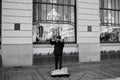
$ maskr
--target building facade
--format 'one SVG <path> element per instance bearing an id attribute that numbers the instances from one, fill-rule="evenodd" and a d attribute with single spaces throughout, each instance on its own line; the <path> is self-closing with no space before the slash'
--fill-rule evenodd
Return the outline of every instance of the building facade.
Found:
<path id="1" fill-rule="evenodd" d="M 49 39 L 53 38 L 59 35 L 64 39 L 66 44 L 65 43 L 64 52 L 67 53 L 74 52 L 78 52 L 79 54 L 79 62 L 81 62 L 100 61 L 100 55 L 101 51 L 108 51 L 112 50 L 116 51 L 120 50 L 119 42 L 120 30 L 119 26 L 120 24 L 119 18 L 120 14 L 120 5 L 119 7 L 120 0 L 23 0 L 1 0 L 1 20 L 0 18 L 1 24 L 1 35 L 1 47 L 2 65 L 5 66 L 31 66 L 32 64 L 33 54 L 37 54 L 41 53 L 42 54 L 51 53 L 53 52 L 53 48 L 54 47 L 49 44 Z"/>

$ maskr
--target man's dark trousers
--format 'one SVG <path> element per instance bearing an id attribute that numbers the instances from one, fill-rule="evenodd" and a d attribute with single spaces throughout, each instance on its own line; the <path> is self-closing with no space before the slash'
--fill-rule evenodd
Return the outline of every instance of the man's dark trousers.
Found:
<path id="1" fill-rule="evenodd" d="M 62 56 L 60 56 L 54 55 L 55 61 L 55 69 L 60 69 L 62 68 Z M 59 68 L 58 67 L 59 64 Z"/>

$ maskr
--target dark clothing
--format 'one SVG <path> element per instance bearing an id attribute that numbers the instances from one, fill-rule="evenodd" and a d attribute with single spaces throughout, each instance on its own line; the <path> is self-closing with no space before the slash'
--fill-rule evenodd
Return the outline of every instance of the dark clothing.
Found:
<path id="1" fill-rule="evenodd" d="M 54 46 L 54 50 L 53 54 L 54 52 L 55 65 L 55 69 L 58 69 L 58 62 L 59 64 L 59 69 L 63 68 L 62 67 L 62 58 L 63 52 L 64 42 L 58 41 L 50 41 L 51 46 L 52 45 L 56 45 Z"/>
<path id="2" fill-rule="evenodd" d="M 58 69 L 58 63 L 59 65 L 59 69 L 63 68 L 62 67 L 62 56 L 54 56 L 55 60 L 55 69 Z"/>
<path id="3" fill-rule="evenodd" d="M 52 45 L 56 45 L 54 47 L 54 55 L 58 56 L 62 56 L 63 52 L 64 42 L 58 41 L 59 42 L 55 41 L 50 41 L 51 46 Z"/>

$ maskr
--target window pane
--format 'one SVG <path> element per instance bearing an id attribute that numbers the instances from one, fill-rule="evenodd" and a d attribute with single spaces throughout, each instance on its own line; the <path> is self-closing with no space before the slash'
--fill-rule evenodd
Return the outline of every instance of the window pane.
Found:
<path id="1" fill-rule="evenodd" d="M 47 2 L 49 0 L 40 0 L 43 2 Z"/>
<path id="2" fill-rule="evenodd" d="M 101 26 L 100 31 L 101 29 L 100 40 L 102 42 L 109 42 L 110 40 L 110 35 L 111 29 L 109 27 L 105 26 Z"/>
<path id="3" fill-rule="evenodd" d="M 99 6 L 101 9 L 101 0 L 99 0 Z"/>
<path id="4" fill-rule="evenodd" d="M 56 0 L 48 0 L 49 3 L 58 3 L 58 1 Z"/>
<path id="5" fill-rule="evenodd" d="M 100 10 L 99 12 L 100 16 L 99 14 L 100 18 L 100 22 L 104 23 L 102 21 L 102 10 Z"/>
<path id="6" fill-rule="evenodd" d="M 71 4 L 74 5 L 75 4 L 75 0 L 71 0 Z"/>
<path id="7" fill-rule="evenodd" d="M 40 22 L 41 19 L 42 21 L 42 12 L 41 14 L 42 9 L 42 5 L 38 4 L 37 3 L 38 7 L 38 11 L 37 9 L 38 16 L 37 16 Z"/>
<path id="8" fill-rule="evenodd" d="M 47 5 L 47 20 L 52 20 L 53 12 L 52 14 L 53 9 L 52 11 L 53 6 L 51 5 Z"/>
<path id="9" fill-rule="evenodd" d="M 118 18 L 118 12 L 115 12 L 115 23 L 117 27 L 118 25 L 118 20 L 119 16 Z"/>
<path id="10" fill-rule="evenodd" d="M 68 0 L 64 0 L 64 4 L 68 4 Z"/>
<path id="11" fill-rule="evenodd" d="M 58 3 L 62 3 L 63 5 L 64 1 L 65 0 L 58 0 Z"/>
<path id="12" fill-rule="evenodd" d="M 111 37 L 111 41 L 114 42 L 118 42 L 119 40 L 119 32 L 120 28 L 116 27 L 114 27 L 113 29 L 112 27 Z"/>
<path id="13" fill-rule="evenodd" d="M 41 23 L 38 25 L 34 25 L 33 34 L 33 38 L 34 36 L 33 41 L 36 42 L 45 42 L 51 38 L 54 38 L 56 36 L 61 35 L 62 39 L 64 39 L 66 43 L 67 42 L 71 42 L 75 41 L 74 29 L 74 25 L 64 24 L 58 24 L 60 25 L 56 24 L 47 24 Z"/>
<path id="14" fill-rule="evenodd" d="M 105 11 L 101 10 L 101 15 L 102 13 L 101 17 L 102 15 L 102 23 L 104 23 L 104 12 Z"/>
<path id="15" fill-rule="evenodd" d="M 68 7 L 66 6 L 64 6 L 64 21 L 68 21 Z"/>
<path id="16" fill-rule="evenodd" d="M 115 27 L 109 26 L 110 27 L 105 26 L 101 26 L 101 31 L 100 38 L 101 42 L 116 42 L 120 41 L 120 28 L 119 27 Z"/>
<path id="17" fill-rule="evenodd" d="M 71 8 L 72 7 L 68 6 L 68 20 L 70 23 L 71 19 Z"/>
<path id="18" fill-rule="evenodd" d="M 104 8 L 107 8 L 108 7 L 108 3 L 107 0 L 104 0 Z"/>
<path id="19" fill-rule="evenodd" d="M 41 19 L 44 20 L 46 20 L 46 9 L 47 11 L 46 6 L 45 4 L 42 4 L 42 10 L 39 12 L 42 13 Z"/>
<path id="20" fill-rule="evenodd" d="M 108 8 L 111 8 L 111 0 L 108 0 Z"/>
<path id="21" fill-rule="evenodd" d="M 103 10 L 104 14 L 103 12 L 104 16 L 104 23 L 107 23 L 108 21 L 107 10 Z"/>
<path id="22" fill-rule="evenodd" d="M 39 3 L 34 3 L 33 14 L 33 19 L 36 19 L 32 22 L 37 22 L 37 24 L 34 24 L 33 27 L 33 42 L 38 43 L 47 43 L 49 39 L 53 38 L 59 35 L 67 42 L 75 42 L 75 29 L 74 31 L 75 24 L 74 19 L 75 21 L 74 17 L 75 18 L 74 14 L 75 14 L 74 10 L 75 6 L 73 5 L 75 5 L 74 0 L 38 0 Z M 70 5 L 66 5 L 68 4 L 72 4 L 72 6 Z M 37 6 L 37 7 L 35 6 L 36 4 Z M 56 4 L 51 4 L 54 3 Z"/>
<path id="23" fill-rule="evenodd" d="M 120 10 L 119 12 L 119 27 L 120 25 Z"/>
<path id="24" fill-rule="evenodd" d="M 111 18 L 112 24 L 114 27 L 115 20 L 114 15 L 115 15 L 113 10 L 112 13 Z"/>
<path id="25" fill-rule="evenodd" d="M 33 13 L 34 11 L 33 16 L 33 22 L 39 21 L 38 20 L 38 4 L 34 4 L 33 7 Z"/>
<path id="26" fill-rule="evenodd" d="M 112 0 L 112 9 L 115 9 L 115 0 Z"/>
<path id="27" fill-rule="evenodd" d="M 112 13 L 109 9 L 108 11 L 108 21 L 109 25 L 108 23 L 109 26 L 112 22 Z"/>
<path id="28" fill-rule="evenodd" d="M 58 12 L 60 15 L 60 17 L 59 21 L 64 21 L 63 11 L 64 13 L 63 9 L 63 6 L 58 6 Z"/>
<path id="29" fill-rule="evenodd" d="M 116 9 L 118 9 L 118 0 L 116 0 Z"/>
<path id="30" fill-rule="evenodd" d="M 61 34 L 63 38 L 64 38 L 66 42 L 71 42 L 75 41 L 75 36 L 74 29 L 74 25 L 65 24 L 62 26 L 62 30 Z"/>
<path id="31" fill-rule="evenodd" d="M 118 0 L 118 7 L 120 11 L 120 0 Z"/>
<path id="32" fill-rule="evenodd" d="M 76 21 L 73 19 L 75 18 L 74 7 L 71 7 L 71 22 L 72 22 Z"/>
<path id="33" fill-rule="evenodd" d="M 101 0 L 101 8 L 104 8 L 104 0 Z"/>
<path id="34" fill-rule="evenodd" d="M 42 2 L 42 0 L 35 0 L 38 2 Z"/>
<path id="35" fill-rule="evenodd" d="M 120 41 L 120 28 L 117 33 L 118 33 L 118 41 Z"/>

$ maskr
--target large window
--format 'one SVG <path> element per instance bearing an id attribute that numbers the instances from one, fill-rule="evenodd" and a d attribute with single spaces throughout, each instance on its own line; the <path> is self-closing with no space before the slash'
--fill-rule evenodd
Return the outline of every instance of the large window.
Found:
<path id="1" fill-rule="evenodd" d="M 33 43 L 47 43 L 48 40 L 55 37 L 59 35 L 66 41 L 64 42 L 75 42 L 75 0 L 33 0 Z"/>
<path id="2" fill-rule="evenodd" d="M 100 40 L 102 42 L 120 42 L 120 0 L 100 0 L 100 22 L 101 20 L 100 26 L 101 24 L 100 31 L 101 29 Z"/>

